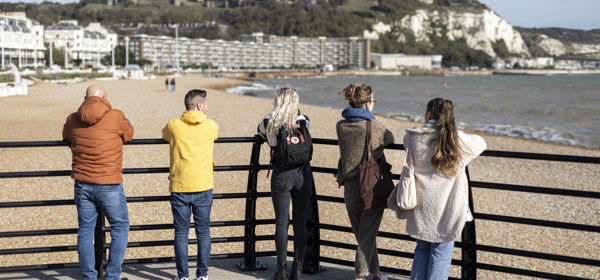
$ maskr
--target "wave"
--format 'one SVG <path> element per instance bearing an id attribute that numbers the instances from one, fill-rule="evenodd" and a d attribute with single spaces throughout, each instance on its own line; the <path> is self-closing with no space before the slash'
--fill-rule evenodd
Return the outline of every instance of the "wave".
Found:
<path id="1" fill-rule="evenodd" d="M 574 140 L 574 135 L 570 134 L 557 132 L 555 129 L 547 127 L 537 128 L 526 126 L 499 124 L 470 124 L 462 122 L 458 122 L 456 126 L 460 129 L 464 129 L 477 131 L 495 135 L 501 135 L 513 137 L 517 137 L 529 139 L 533 139 L 541 141 L 558 143 L 570 145 L 581 145 L 575 138 Z M 401 120 L 405 120 L 417 122 L 423 122 L 425 118 L 404 113 L 392 113 L 387 115 L 387 117 Z"/>
<path id="2" fill-rule="evenodd" d="M 253 84 L 247 85 L 241 85 L 231 88 L 226 89 L 227 92 L 232 93 L 243 95 L 255 95 L 254 92 L 257 91 L 261 91 L 276 90 L 278 87 L 255 82 L 251 83 Z"/>

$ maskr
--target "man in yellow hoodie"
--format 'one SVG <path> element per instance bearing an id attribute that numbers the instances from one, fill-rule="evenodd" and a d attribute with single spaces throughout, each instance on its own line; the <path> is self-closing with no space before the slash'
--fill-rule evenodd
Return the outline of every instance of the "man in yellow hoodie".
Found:
<path id="1" fill-rule="evenodd" d="M 208 106 L 207 93 L 203 90 L 194 89 L 188 92 L 185 97 L 185 104 L 186 110 L 180 118 L 171 120 L 162 131 L 162 139 L 170 143 L 170 172 L 169 176 L 171 197 L 171 205 L 175 230 L 174 246 L 177 272 L 176 280 L 189 280 L 188 261 L 188 236 L 190 225 L 190 217 L 193 212 L 198 248 L 196 280 L 209 280 L 207 275 L 211 244 L 209 227 L 212 202 L 212 190 L 214 186 L 213 171 L 213 154 L 214 142 L 218 137 L 218 126 L 215 121 L 207 117 Z"/>

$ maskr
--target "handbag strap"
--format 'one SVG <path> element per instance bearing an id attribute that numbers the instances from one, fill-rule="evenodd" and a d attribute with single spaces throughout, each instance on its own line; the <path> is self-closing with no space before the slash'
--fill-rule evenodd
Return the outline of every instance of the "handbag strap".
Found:
<path id="1" fill-rule="evenodd" d="M 363 157 L 361 160 L 361 163 L 370 159 L 372 155 L 371 146 L 371 121 L 367 119 L 366 124 L 365 144 L 364 148 Z"/>
<path id="2" fill-rule="evenodd" d="M 412 148 L 412 146 L 410 138 L 410 131 L 408 135 L 409 135 L 407 143 L 404 143 L 404 146 L 406 154 L 406 162 L 408 167 L 410 168 L 414 168 L 414 156 Z"/>

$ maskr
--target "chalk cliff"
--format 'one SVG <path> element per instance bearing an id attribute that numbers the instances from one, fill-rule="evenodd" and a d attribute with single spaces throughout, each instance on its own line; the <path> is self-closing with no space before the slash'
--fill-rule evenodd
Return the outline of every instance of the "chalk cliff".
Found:
<path id="1" fill-rule="evenodd" d="M 455 40 L 459 38 L 464 37 L 468 45 L 472 48 L 483 51 L 492 57 L 496 56 L 492 44 L 503 39 L 509 52 L 520 56 L 529 57 L 530 53 L 520 33 L 509 23 L 494 12 L 488 9 L 484 9 L 480 11 L 472 11 L 462 12 L 457 10 L 447 9 L 418 9 L 413 14 L 407 15 L 389 24 L 379 22 L 372 26 L 372 31 L 365 31 L 363 35 L 368 38 L 375 39 L 378 35 L 383 33 L 401 29 L 408 30 L 412 32 L 418 42 L 428 42 L 430 34 L 445 32 L 447 37 L 451 40 Z M 404 38 L 400 33 L 400 41 Z"/>

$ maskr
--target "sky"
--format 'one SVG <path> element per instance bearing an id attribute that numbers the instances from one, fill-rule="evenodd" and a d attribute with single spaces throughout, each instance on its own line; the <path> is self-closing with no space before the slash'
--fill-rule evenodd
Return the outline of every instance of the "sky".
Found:
<path id="1" fill-rule="evenodd" d="M 524 27 L 535 27 L 539 28 L 548 27 L 557 27 L 577 29 L 600 29 L 600 0 L 478 0 L 487 5 L 499 15 L 513 25 Z"/>
<path id="2" fill-rule="evenodd" d="M 539 28 L 548 27 L 557 27 L 577 29 L 600 29 L 600 0 L 478 0 L 486 4 L 494 11 L 513 25 L 524 27 L 535 27 Z M 41 0 L 3 0 L 1 1 L 14 2 L 39 3 Z M 53 2 L 63 3 L 78 2 L 72 0 L 49 0 Z"/>

